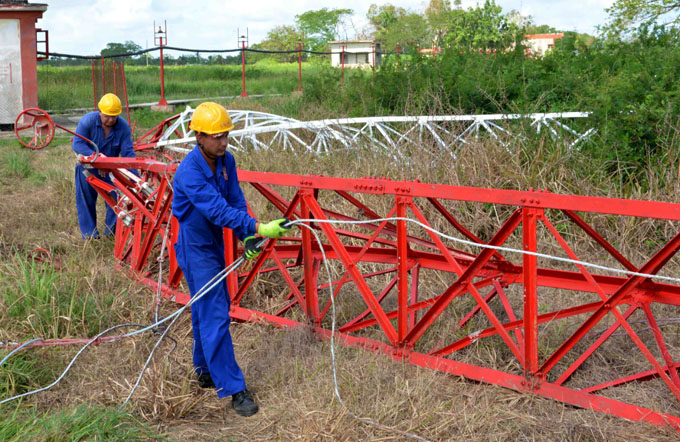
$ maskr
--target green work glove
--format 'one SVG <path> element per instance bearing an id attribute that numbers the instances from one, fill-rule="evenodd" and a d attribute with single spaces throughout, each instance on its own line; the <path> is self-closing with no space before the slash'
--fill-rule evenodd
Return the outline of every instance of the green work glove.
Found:
<path id="1" fill-rule="evenodd" d="M 277 239 L 282 237 L 291 227 L 284 227 L 281 225 L 289 222 L 288 218 L 282 218 L 271 221 L 268 223 L 260 223 L 257 233 L 264 236 Z"/>
<path id="2" fill-rule="evenodd" d="M 250 260 L 258 257 L 261 253 L 261 249 L 257 245 L 261 239 L 254 236 L 250 236 L 244 239 L 244 248 L 245 248 L 243 256 L 246 260 Z"/>

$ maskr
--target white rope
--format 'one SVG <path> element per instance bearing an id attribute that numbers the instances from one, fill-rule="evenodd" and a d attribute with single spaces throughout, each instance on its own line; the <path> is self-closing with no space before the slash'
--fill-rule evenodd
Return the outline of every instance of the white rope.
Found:
<path id="1" fill-rule="evenodd" d="M 636 272 L 634 271 L 609 267 L 584 261 L 561 257 L 547 254 L 491 245 L 462 239 L 447 235 L 416 220 L 404 217 L 391 217 L 387 218 L 378 218 L 370 220 L 345 221 L 339 220 L 301 219 L 290 222 L 294 224 L 305 222 L 337 224 L 362 224 L 389 221 L 406 221 L 417 225 L 437 235 L 455 242 L 477 247 L 527 255 L 594 268 L 601 270 L 634 276 L 657 279 L 673 282 L 680 283 L 680 278 Z"/>
<path id="2" fill-rule="evenodd" d="M 335 301 L 333 294 L 333 287 L 330 267 L 323 246 L 320 250 L 322 254 L 325 267 L 328 278 L 328 286 L 330 295 L 332 316 L 332 324 L 330 342 L 330 349 L 332 364 L 332 371 L 335 395 L 339 402 L 353 418 L 362 422 L 388 431 L 397 433 L 407 437 L 422 441 L 429 441 L 418 435 L 387 426 L 374 421 L 368 418 L 360 417 L 352 412 L 342 399 L 339 390 L 337 378 L 337 373 L 335 349 L 336 313 Z M 315 230 L 307 224 L 301 224 L 312 220 L 292 220 L 289 225 L 298 225 L 307 228 L 315 237 L 318 243 L 321 244 L 320 238 Z"/>

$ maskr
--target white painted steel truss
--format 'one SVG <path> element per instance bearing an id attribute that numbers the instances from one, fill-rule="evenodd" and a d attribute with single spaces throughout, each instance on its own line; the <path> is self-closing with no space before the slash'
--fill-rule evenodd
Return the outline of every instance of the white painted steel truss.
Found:
<path id="1" fill-rule="evenodd" d="M 511 123 L 522 120 L 529 122 L 536 132 L 547 131 L 552 138 L 565 140 L 571 148 L 576 147 L 594 133 L 595 129 L 591 128 L 581 133 L 568 126 L 564 121 L 588 118 L 590 113 L 581 112 L 518 114 L 371 117 L 301 121 L 268 113 L 240 110 L 234 110 L 229 112 L 236 128 L 230 132 L 229 148 L 238 151 L 278 148 L 295 152 L 305 152 L 321 154 L 340 149 L 370 148 L 388 150 L 394 157 L 402 157 L 402 148 L 407 145 L 432 146 L 448 151 L 455 156 L 456 147 L 486 134 L 507 148 L 511 140 L 519 136 L 511 132 Z M 188 107 L 168 129 L 157 143 L 157 147 L 187 154 L 195 142 L 194 133 L 187 128 L 194 109 Z"/>

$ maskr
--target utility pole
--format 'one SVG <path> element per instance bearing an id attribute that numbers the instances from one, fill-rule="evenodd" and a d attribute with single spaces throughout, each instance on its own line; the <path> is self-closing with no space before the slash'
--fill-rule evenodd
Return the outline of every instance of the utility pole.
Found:
<path id="1" fill-rule="evenodd" d="M 154 45 L 160 47 L 160 64 L 161 86 L 161 98 L 158 103 L 158 106 L 168 106 L 164 93 L 164 68 L 163 51 L 163 47 L 167 45 L 167 21 L 165 21 L 165 30 L 159 25 L 157 31 L 156 29 L 155 20 L 154 22 Z"/>
<path id="2" fill-rule="evenodd" d="M 237 27 L 238 44 L 241 49 L 242 57 L 242 90 L 241 97 L 248 97 L 245 86 L 246 82 L 245 73 L 245 50 L 248 46 L 248 28 L 246 28 L 246 35 L 238 35 L 240 32 Z"/>

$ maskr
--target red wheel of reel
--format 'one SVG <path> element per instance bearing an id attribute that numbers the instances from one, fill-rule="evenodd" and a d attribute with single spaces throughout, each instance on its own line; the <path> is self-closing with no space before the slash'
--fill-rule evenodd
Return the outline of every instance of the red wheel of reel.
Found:
<path id="1" fill-rule="evenodd" d="M 55 131 L 55 124 L 49 115 L 44 111 L 38 108 L 28 108 L 21 112 L 18 116 L 15 122 L 15 127 L 14 131 L 17 138 L 21 144 L 30 149 L 37 150 L 44 148 L 52 141 Z"/>

